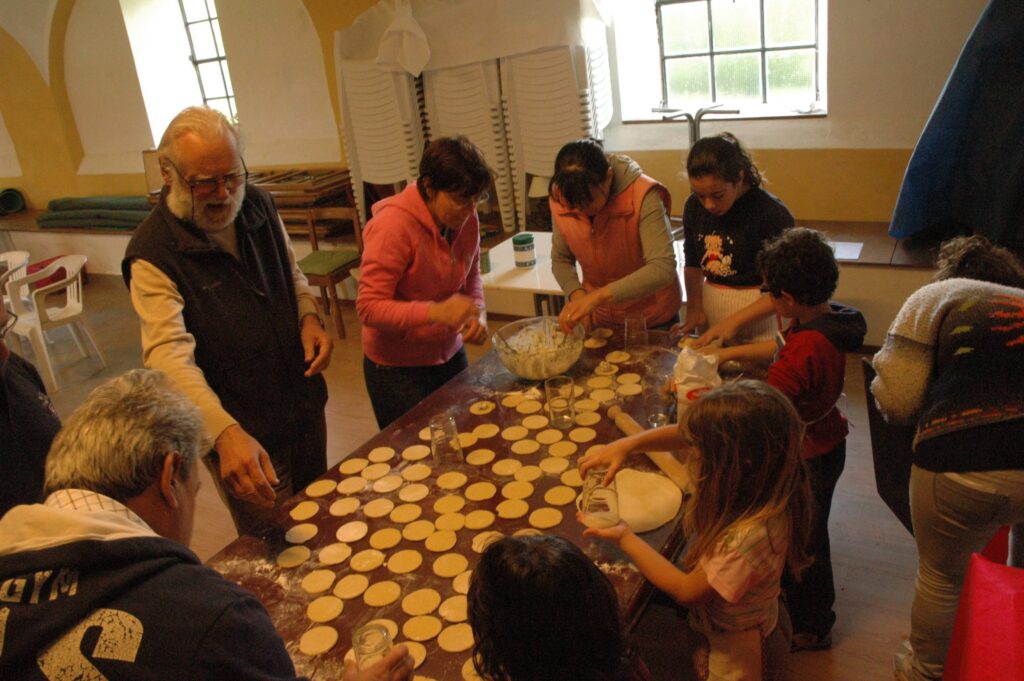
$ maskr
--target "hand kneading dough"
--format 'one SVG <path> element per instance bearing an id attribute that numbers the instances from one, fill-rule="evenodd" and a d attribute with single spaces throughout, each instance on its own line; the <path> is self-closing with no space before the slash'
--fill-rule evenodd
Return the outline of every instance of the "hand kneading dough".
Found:
<path id="1" fill-rule="evenodd" d="M 682 492 L 669 478 L 658 473 L 641 471 L 626 468 L 619 471 L 616 476 L 620 516 L 634 532 L 640 533 L 649 531 L 661 526 L 676 516 L 682 503 Z"/>
<path id="2" fill-rule="evenodd" d="M 311 629 L 303 634 L 300 640 L 299 649 L 303 654 L 310 655 L 317 655 L 325 652 L 331 649 L 336 643 L 338 639 L 338 632 L 332 626 L 319 626 Z"/>

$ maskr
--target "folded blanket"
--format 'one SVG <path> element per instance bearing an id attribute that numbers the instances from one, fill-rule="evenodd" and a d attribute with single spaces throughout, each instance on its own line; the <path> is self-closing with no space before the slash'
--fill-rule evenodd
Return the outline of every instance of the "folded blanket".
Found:
<path id="1" fill-rule="evenodd" d="M 82 225 L 87 225 L 89 221 L 96 222 L 113 222 L 134 227 L 141 223 L 149 214 L 150 210 L 124 210 L 81 209 L 75 210 L 50 211 L 41 213 L 37 218 L 37 222 L 42 227 L 67 226 L 71 224 Z"/>
<path id="2" fill-rule="evenodd" d="M 152 207 L 146 196 L 107 196 L 91 197 L 70 197 L 51 200 L 48 205 L 49 211 L 65 211 L 85 209 L 130 210 L 148 212 Z"/>

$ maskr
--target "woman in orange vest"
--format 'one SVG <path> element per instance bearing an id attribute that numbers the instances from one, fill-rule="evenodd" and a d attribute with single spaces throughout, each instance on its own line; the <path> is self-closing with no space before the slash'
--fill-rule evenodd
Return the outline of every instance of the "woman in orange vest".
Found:
<path id="1" fill-rule="evenodd" d="M 564 145 L 556 157 L 554 175 L 549 186 L 549 200 L 553 223 L 552 246 L 552 272 L 566 296 L 567 303 L 559 315 L 559 324 L 568 333 L 577 323 L 620 328 L 627 313 L 643 313 L 649 328 L 668 328 L 678 321 L 681 304 L 681 290 L 668 218 L 671 202 L 669 192 L 662 184 L 643 174 L 639 166 L 626 156 L 605 153 L 599 143 L 591 139 L 581 139 Z M 579 279 L 575 265 L 579 261 L 584 281 Z"/>

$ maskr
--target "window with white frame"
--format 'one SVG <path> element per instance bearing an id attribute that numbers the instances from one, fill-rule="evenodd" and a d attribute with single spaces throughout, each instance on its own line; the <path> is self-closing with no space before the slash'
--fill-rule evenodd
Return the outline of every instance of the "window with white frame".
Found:
<path id="1" fill-rule="evenodd" d="M 237 111 L 215 4 L 214 0 L 178 0 L 185 26 L 191 52 L 191 61 L 195 69 L 204 104 L 211 108 L 219 110 L 232 120 L 237 120 Z"/>
<path id="2" fill-rule="evenodd" d="M 615 5 L 613 27 L 615 39 L 620 103 L 623 120 L 648 120 L 660 118 L 662 114 L 651 109 L 671 109 L 691 112 L 714 103 L 740 109 L 742 117 L 790 116 L 826 112 L 826 0 L 619 0 Z"/>

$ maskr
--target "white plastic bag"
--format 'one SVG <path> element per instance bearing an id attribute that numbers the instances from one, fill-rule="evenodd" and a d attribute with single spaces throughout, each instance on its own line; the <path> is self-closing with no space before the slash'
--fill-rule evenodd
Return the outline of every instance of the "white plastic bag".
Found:
<path id="1" fill-rule="evenodd" d="M 706 355 L 684 346 L 680 351 L 673 370 L 674 385 L 677 402 L 677 420 L 685 411 L 691 402 L 708 390 L 721 384 L 722 380 L 718 373 L 718 360 L 717 355 Z"/>

